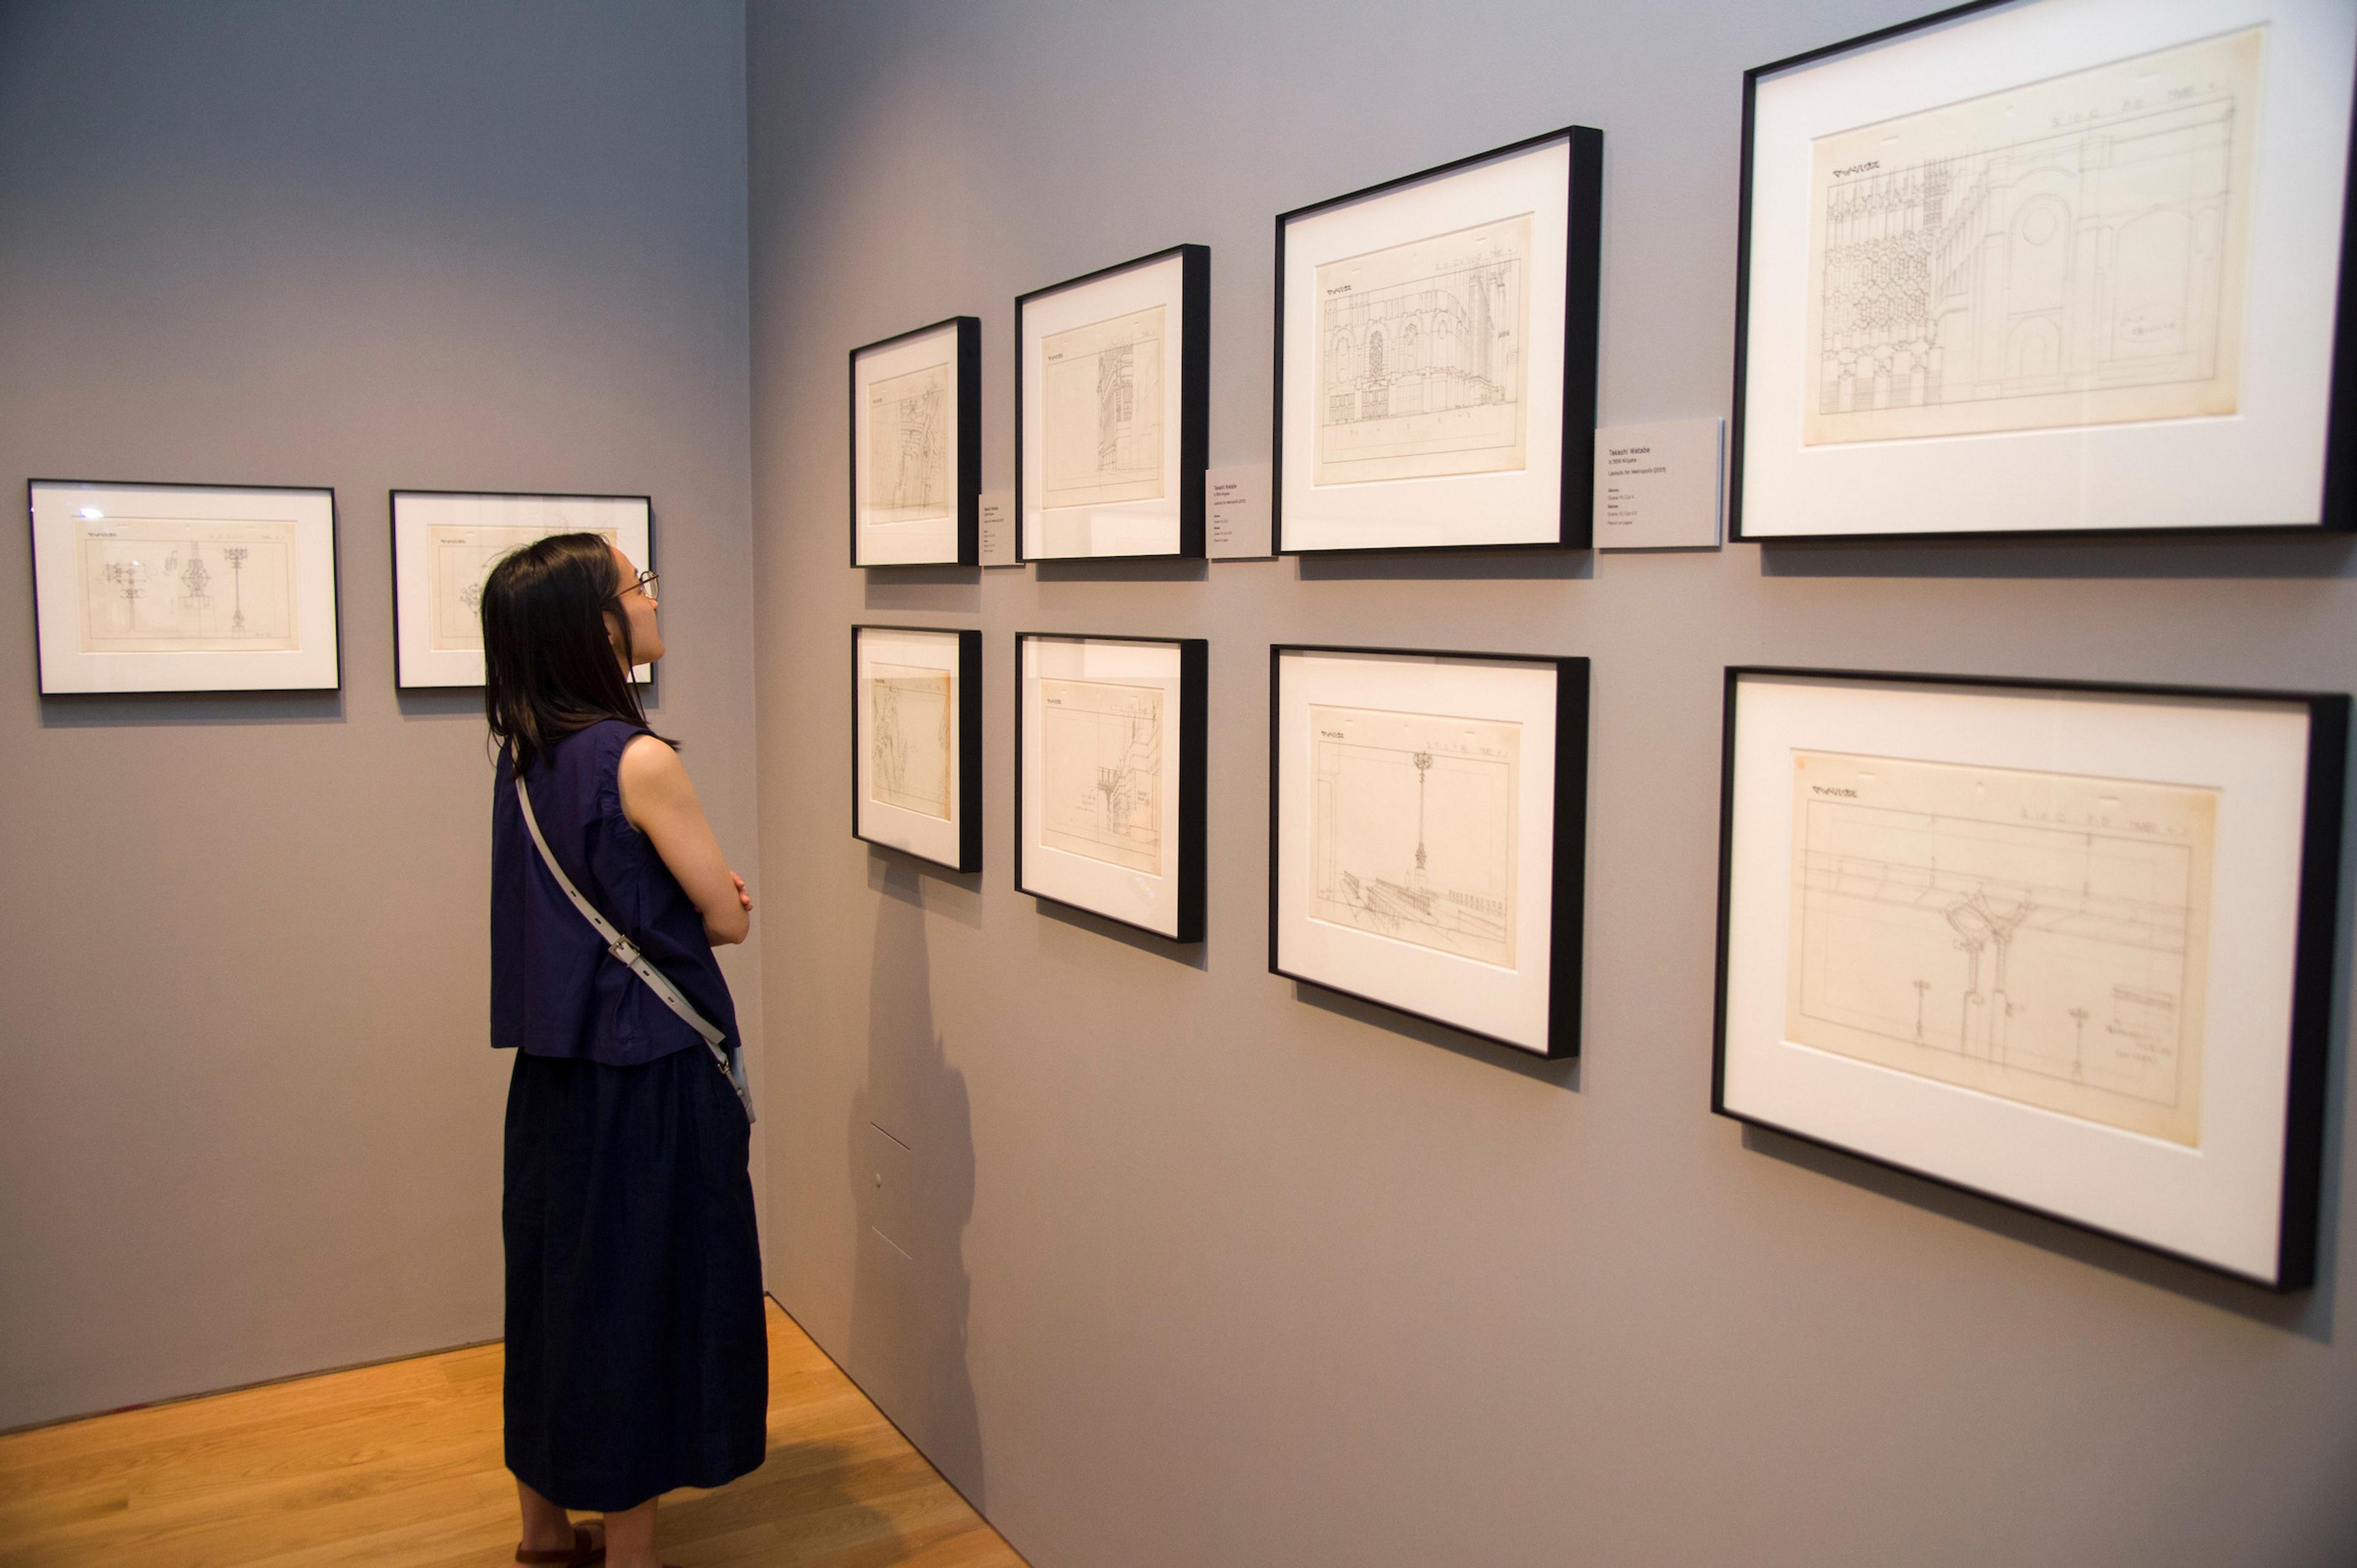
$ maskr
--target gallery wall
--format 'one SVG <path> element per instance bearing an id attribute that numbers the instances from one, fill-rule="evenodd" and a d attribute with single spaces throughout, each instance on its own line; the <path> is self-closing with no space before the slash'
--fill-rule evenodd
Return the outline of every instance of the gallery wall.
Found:
<path id="1" fill-rule="evenodd" d="M 1013 485 L 1012 301 L 1017 294 L 1184 241 L 1212 247 L 1211 464 L 1267 458 L 1274 213 L 1576 121 L 1607 132 L 1600 404 L 1606 424 L 1726 413 L 1729 397 L 1741 71 L 1918 14 L 1924 0 L 1610 0 L 1115 6 L 1077 0 L 819 7 L 755 3 L 749 35 L 759 751 L 767 914 L 770 1283 L 794 1315 L 1039 1568 L 1235 1564 L 2321 1564 L 2356 1558 L 2357 1360 L 2342 1139 L 2346 1000 L 2336 1002 L 2321 1283 L 2287 1299 L 1708 1113 L 1722 669 L 1731 661 L 2350 691 L 2357 686 L 2357 556 L 2330 539 L 1731 548 L 1716 553 L 857 571 L 845 566 L 845 351 L 956 312 L 984 318 L 985 490 Z M 1594 660 L 1585 1058 L 1554 1067 L 1297 987 L 1266 972 L 1267 647 L 1274 639 L 1583 655 Z M 1017 895 L 1010 881 L 1013 637 L 1023 630 L 1200 636 L 1211 641 L 1210 940 L 1181 950 Z M 985 632 L 985 869 L 951 875 L 851 838 L 847 627 L 864 620 Z"/>
<path id="2" fill-rule="evenodd" d="M 27 477 L 331 486 L 337 491 L 343 688 L 339 694 L 44 700 L 36 695 L 28 556 L 21 532 L 0 563 L 0 1427 L 500 1335 L 500 1145 L 508 1057 L 487 1048 L 489 766 L 477 693 L 394 693 L 387 490 L 397 487 L 651 493 L 668 645 L 653 718 L 678 738 L 723 843 L 750 877 L 756 869 L 748 497 L 743 8 L 733 0 L 559 3 L 62 0 L 0 6 L 0 487 L 19 497 Z M 758 946 L 725 958 L 752 1038 L 759 1038 Z"/>

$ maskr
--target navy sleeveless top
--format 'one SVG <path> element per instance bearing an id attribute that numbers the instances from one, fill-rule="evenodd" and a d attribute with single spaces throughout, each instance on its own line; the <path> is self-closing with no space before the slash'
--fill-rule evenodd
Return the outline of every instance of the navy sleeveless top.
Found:
<path id="1" fill-rule="evenodd" d="M 502 748 L 496 772 L 491 875 L 491 1045 L 545 1057 L 580 1058 L 614 1066 L 636 1066 L 687 1047 L 704 1048 L 702 1037 L 608 950 L 550 874 L 532 838 L 514 792 L 510 755 Z M 734 1045 L 739 1036 L 730 994 L 705 932 L 701 915 L 645 835 L 624 817 L 617 769 L 623 747 L 644 731 L 621 720 L 605 720 L 565 737 L 535 760 L 524 774 L 536 819 L 556 859 L 577 889 Z"/>

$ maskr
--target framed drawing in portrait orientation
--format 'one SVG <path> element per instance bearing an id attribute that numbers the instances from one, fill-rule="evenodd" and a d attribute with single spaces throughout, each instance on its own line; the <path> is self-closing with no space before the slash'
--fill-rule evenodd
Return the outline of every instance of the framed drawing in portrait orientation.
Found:
<path id="1" fill-rule="evenodd" d="M 499 559 L 542 538 L 566 532 L 595 532 L 618 547 L 640 569 L 653 569 L 651 506 L 650 497 L 393 490 L 390 498 L 393 558 L 396 687 L 403 690 L 481 686 L 485 671 L 479 607 L 484 582 Z M 651 681 L 651 665 L 640 664 L 631 671 L 634 682 Z"/>
<path id="2" fill-rule="evenodd" d="M 1588 660 L 1575 658 L 1277 645 L 1271 648 L 1271 971 L 1546 1058 L 1577 1054 L 1581 990 Z"/>
<path id="3" fill-rule="evenodd" d="M 1573 126 L 1277 216 L 1273 524 L 1277 553 L 1549 546 L 1586 548 L 1591 541 L 1600 236 L 1601 132 Z"/>
<path id="4" fill-rule="evenodd" d="M 957 317 L 850 350 L 850 446 L 851 564 L 856 567 L 915 564 L 975 564 L 979 560 L 979 502 L 981 481 L 980 321 L 974 317 Z"/>
<path id="5" fill-rule="evenodd" d="M 1727 671 L 1717 1027 L 1712 1109 L 2287 1291 L 2313 1281 L 2348 697 L 1904 674 L 1735 668 Z"/>
<path id="6" fill-rule="evenodd" d="M 330 489 L 115 483 L 35 478 L 27 483 L 40 694 L 338 690 L 340 684 L 334 491 Z"/>
<path id="7" fill-rule="evenodd" d="M 1015 879 L 1018 890 L 1183 942 L 1200 942 L 1204 935 L 1208 643 L 1200 639 L 1142 639 L 1026 633 L 1017 636 L 1017 826 Z"/>
<path id="8" fill-rule="evenodd" d="M 981 632 L 903 627 L 852 627 L 854 836 L 963 872 L 981 869 Z"/>
<path id="9" fill-rule="evenodd" d="M 1201 556 L 1204 553 L 1204 477 L 1208 441 L 1210 250 L 1200 244 L 1184 244 L 1019 296 L 1016 302 L 1017 558 L 1025 560 L 1127 556 Z"/>
<path id="10" fill-rule="evenodd" d="M 2342 310 L 2357 13 L 2340 0 L 1986 0 L 1750 70 L 1745 75 L 1730 512 L 1735 540 L 2351 528 L 2357 463 L 2347 402 L 2357 390 L 2357 331 Z"/>

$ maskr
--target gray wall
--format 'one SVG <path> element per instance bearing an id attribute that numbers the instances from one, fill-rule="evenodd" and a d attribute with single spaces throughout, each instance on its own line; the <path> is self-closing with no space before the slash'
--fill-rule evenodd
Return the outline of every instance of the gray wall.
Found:
<path id="1" fill-rule="evenodd" d="M 845 566 L 844 356 L 848 347 L 960 311 L 985 318 L 985 484 L 1011 485 L 1014 295 L 1182 240 L 1213 247 L 1212 462 L 1267 456 L 1273 213 L 1576 120 L 1608 132 L 1602 403 L 1608 423 L 1725 412 L 1730 371 L 1740 70 L 1925 10 L 1927 0 L 1621 0 L 1105 5 L 1097 0 L 868 5 L 755 5 L 750 35 L 759 753 L 769 911 L 770 1025 L 771 1280 L 785 1304 L 1040 1568 L 1159 1564 L 2330 1564 L 2357 1561 L 2357 1371 L 2336 1108 L 2323 1285 L 2288 1301 L 1708 1115 L 1720 671 L 1739 660 L 2344 689 L 2357 686 L 2351 547 L 2321 541 L 1793 549 L 1665 556 L 879 572 Z M 1587 1058 L 1553 1069 L 1297 989 L 1265 972 L 1265 649 L 1273 638 L 1566 652 L 1596 660 Z M 1022 628 L 1205 636 L 1211 640 L 1211 940 L 1192 954 L 1037 906 L 1009 885 L 1011 639 Z M 862 619 L 985 629 L 987 870 L 969 878 L 928 870 L 849 837 L 846 626 Z M 874 1122 L 913 1147 L 913 1196 L 877 1198 Z"/>
<path id="2" fill-rule="evenodd" d="M 570 5 L 553 0 L 208 0 L 203 4 L 11 0 L 0 26 L 0 492 L 31 476 L 333 486 L 337 489 L 344 686 L 341 695 L 48 701 L 37 697 L 27 548 L 0 557 L 0 1426 L 499 1335 L 499 1147 L 508 1058 L 486 1048 L 489 771 L 477 693 L 394 696 L 386 491 L 392 487 L 647 492 L 655 501 L 667 641 L 656 723 L 679 737 L 725 845 L 753 869 L 743 6 L 736 0 Z M 728 961 L 748 1026 L 759 1032 L 758 953 Z"/>

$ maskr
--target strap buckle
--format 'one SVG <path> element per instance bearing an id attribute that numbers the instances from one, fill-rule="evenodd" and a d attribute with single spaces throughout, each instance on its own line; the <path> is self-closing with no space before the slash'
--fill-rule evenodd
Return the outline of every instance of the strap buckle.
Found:
<path id="1" fill-rule="evenodd" d="M 614 941 L 608 944 L 608 949 L 610 955 L 627 967 L 635 966 L 640 956 L 640 950 L 626 938 L 618 935 Z"/>

